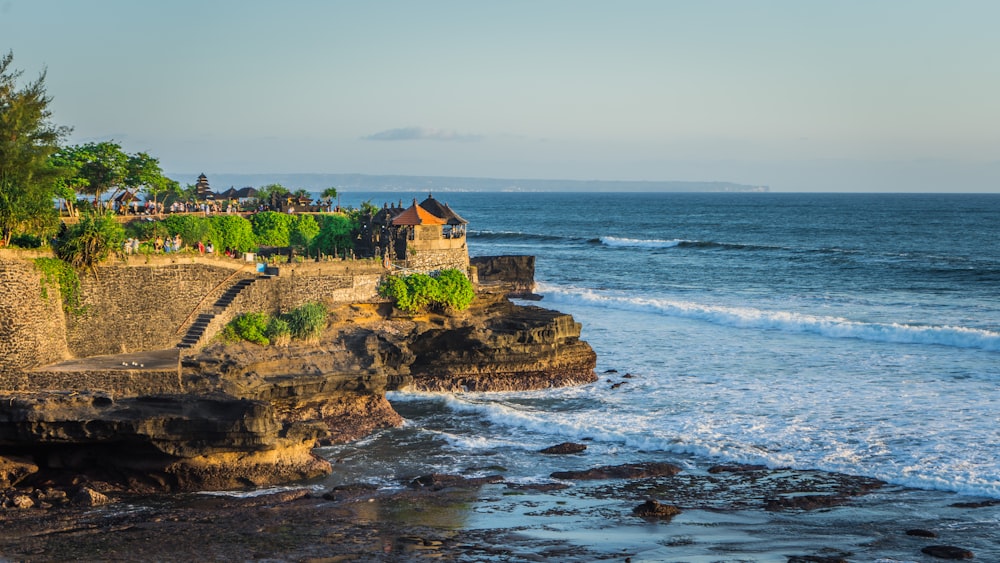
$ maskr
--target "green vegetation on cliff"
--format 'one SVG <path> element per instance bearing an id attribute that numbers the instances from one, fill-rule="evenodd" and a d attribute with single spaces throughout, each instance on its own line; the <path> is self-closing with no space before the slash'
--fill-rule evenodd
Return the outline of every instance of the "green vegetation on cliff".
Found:
<path id="1" fill-rule="evenodd" d="M 454 269 L 444 269 L 435 276 L 419 273 L 402 276 L 388 275 L 379 286 L 379 294 L 394 301 L 396 306 L 406 312 L 414 313 L 429 308 L 460 311 L 469 307 L 475 296 L 475 292 L 470 281 L 461 271 Z"/>
<path id="2" fill-rule="evenodd" d="M 286 314 L 273 316 L 262 312 L 245 313 L 232 320 L 223 330 L 223 338 L 229 341 L 244 340 L 266 346 L 271 344 L 278 345 L 287 345 L 292 338 L 299 340 L 310 341 L 317 341 L 327 325 L 328 310 L 323 304 L 311 302 L 294 309 Z"/>
<path id="3" fill-rule="evenodd" d="M 34 259 L 35 268 L 42 274 L 41 281 L 41 297 L 47 300 L 49 296 L 48 291 L 53 285 L 57 286 L 62 298 L 63 309 L 68 312 L 75 313 L 82 312 L 79 293 L 80 281 L 76 271 L 66 262 L 60 259 L 43 257 Z"/>
<path id="4" fill-rule="evenodd" d="M 96 274 L 96 265 L 105 260 L 113 253 L 119 256 L 124 256 L 123 243 L 125 239 L 125 231 L 112 214 L 108 213 L 83 214 L 79 222 L 63 231 L 53 245 L 57 256 L 75 268 L 89 268 Z"/>

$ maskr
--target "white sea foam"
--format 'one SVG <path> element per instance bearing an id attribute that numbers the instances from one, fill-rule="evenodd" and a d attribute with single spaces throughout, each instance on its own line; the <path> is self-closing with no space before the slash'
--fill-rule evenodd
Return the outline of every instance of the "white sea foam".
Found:
<path id="1" fill-rule="evenodd" d="M 599 239 L 604 246 L 615 247 L 628 247 L 651 248 L 668 248 L 675 247 L 687 241 L 682 239 L 664 240 L 648 240 L 624 238 L 609 236 L 604 236 Z"/>
<path id="2" fill-rule="evenodd" d="M 917 325 L 901 323 L 877 323 L 856 321 L 841 317 L 820 316 L 786 311 L 771 311 L 748 307 L 720 306 L 658 298 L 614 296 L 587 289 L 568 289 L 540 284 L 538 290 L 548 302 L 586 305 L 699 320 L 721 325 L 739 328 L 815 334 L 831 338 L 851 338 L 879 342 L 932 345 L 979 349 L 994 352 L 1000 351 L 1000 332 L 958 326 L 938 325 Z"/>

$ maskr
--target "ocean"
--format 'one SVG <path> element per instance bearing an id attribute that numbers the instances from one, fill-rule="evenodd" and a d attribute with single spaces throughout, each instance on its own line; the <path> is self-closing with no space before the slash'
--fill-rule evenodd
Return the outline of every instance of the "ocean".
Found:
<path id="1" fill-rule="evenodd" d="M 395 392 L 388 398 L 407 421 L 402 428 L 381 431 L 361 442 L 322 450 L 338 463 L 330 484 L 366 481 L 392 486 L 404 478 L 433 472 L 484 475 L 501 470 L 508 482 L 548 482 L 552 471 L 643 461 L 671 461 L 696 472 L 718 463 L 764 464 L 772 468 L 815 469 L 880 479 L 898 487 L 1000 500 L 1000 195 L 721 193 L 435 193 L 469 221 L 470 255 L 534 254 L 540 305 L 571 314 L 583 325 L 583 338 L 597 351 L 599 382 L 585 386 L 518 393 L 419 394 Z M 538 456 L 539 449 L 566 441 L 586 443 L 587 456 Z M 359 194 L 377 204 L 398 194 Z"/>

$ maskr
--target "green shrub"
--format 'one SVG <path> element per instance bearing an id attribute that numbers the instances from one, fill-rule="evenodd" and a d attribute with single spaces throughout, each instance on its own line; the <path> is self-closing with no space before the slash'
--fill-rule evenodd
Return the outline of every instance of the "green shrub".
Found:
<path id="1" fill-rule="evenodd" d="M 397 307 L 405 311 L 412 311 L 411 301 L 408 287 L 403 278 L 399 276 L 389 275 L 383 279 L 378 288 L 378 292 L 381 296 L 392 300 Z"/>
<path id="2" fill-rule="evenodd" d="M 439 287 L 439 303 L 447 309 L 458 310 L 466 310 L 475 298 L 475 292 L 470 281 L 463 273 L 456 269 L 447 269 L 442 271 L 437 275 L 437 280 Z"/>
<path id="3" fill-rule="evenodd" d="M 279 346 L 284 346 L 290 343 L 291 337 L 291 329 L 288 321 L 280 317 L 272 317 L 267 325 L 265 335 L 269 339 L 271 344 Z"/>
<path id="4" fill-rule="evenodd" d="M 185 246 L 189 248 L 196 246 L 199 241 L 203 242 L 212 240 L 214 233 L 211 221 L 206 217 L 194 215 L 170 215 L 162 221 L 169 235 L 180 235 Z"/>
<path id="5" fill-rule="evenodd" d="M 245 340 L 259 344 L 266 347 L 270 342 L 266 334 L 271 318 L 267 313 L 244 313 L 236 318 L 227 325 L 223 332 L 227 340 L 235 340 L 240 339 Z"/>
<path id="6" fill-rule="evenodd" d="M 124 259 L 124 253 L 122 245 L 125 239 L 125 232 L 114 216 L 109 213 L 100 214 L 85 214 L 76 225 L 69 227 L 56 241 L 54 249 L 57 256 L 75 268 L 90 268 L 96 275 L 96 265 L 105 260 L 113 253 Z"/>
<path id="7" fill-rule="evenodd" d="M 255 251 L 257 247 L 256 239 L 250 221 L 238 215 L 214 215 L 208 219 L 213 228 L 211 239 L 216 248 L 216 252 L 223 252 L 227 249 L 233 249 L 241 253 Z"/>
<path id="8" fill-rule="evenodd" d="M 12 237 L 10 241 L 10 245 L 22 248 L 29 249 L 40 248 L 44 242 L 40 237 L 27 233 L 22 233 Z"/>
<path id="9" fill-rule="evenodd" d="M 296 216 L 290 227 L 290 244 L 308 249 L 312 241 L 320 233 L 320 228 L 316 220 L 310 215 L 301 214 Z"/>
<path id="10" fill-rule="evenodd" d="M 149 241 L 154 240 L 158 237 L 164 238 L 170 234 L 162 221 L 133 220 L 125 225 L 125 230 L 126 236 L 144 241 Z"/>
<path id="11" fill-rule="evenodd" d="M 433 303 L 437 302 L 439 297 L 439 288 L 435 279 L 427 274 L 419 273 L 414 273 L 404 277 L 410 299 L 410 306 L 413 311 L 421 310 Z"/>
<path id="12" fill-rule="evenodd" d="M 313 341 L 318 340 L 326 326 L 328 312 L 325 306 L 321 303 L 311 302 L 303 305 L 282 316 L 288 323 L 292 337 L 298 339 Z"/>
<path id="13" fill-rule="evenodd" d="M 426 308 L 435 308 L 443 311 L 452 310 L 465 310 L 476 297 L 471 282 L 459 270 L 449 269 L 440 272 L 434 277 L 420 273 L 403 276 L 386 275 L 379 287 L 379 294 L 394 301 L 395 305 L 403 311 L 414 313 Z"/>
<path id="14" fill-rule="evenodd" d="M 254 214 L 251 220 L 252 228 L 257 244 L 261 246 L 275 246 L 280 247 L 289 246 L 291 226 L 294 219 L 293 215 L 269 211 Z"/>

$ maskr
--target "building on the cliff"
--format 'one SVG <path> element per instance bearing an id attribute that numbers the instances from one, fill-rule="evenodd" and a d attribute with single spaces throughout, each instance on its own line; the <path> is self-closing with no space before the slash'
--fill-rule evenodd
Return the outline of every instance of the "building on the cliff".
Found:
<path id="1" fill-rule="evenodd" d="M 362 217 L 359 238 L 355 247 L 362 256 L 385 258 L 403 267 L 420 270 L 429 270 L 447 268 L 456 268 L 466 271 L 469 265 L 468 249 L 466 242 L 466 226 L 468 222 L 451 209 L 447 204 L 441 204 L 430 195 L 420 204 L 414 199 L 412 205 L 407 207 L 386 204 L 375 214 Z"/>
<path id="2" fill-rule="evenodd" d="M 211 189 L 206 175 L 203 173 L 198 176 L 195 186 L 196 196 L 197 200 L 202 200 L 214 198 L 214 194 Z"/>

